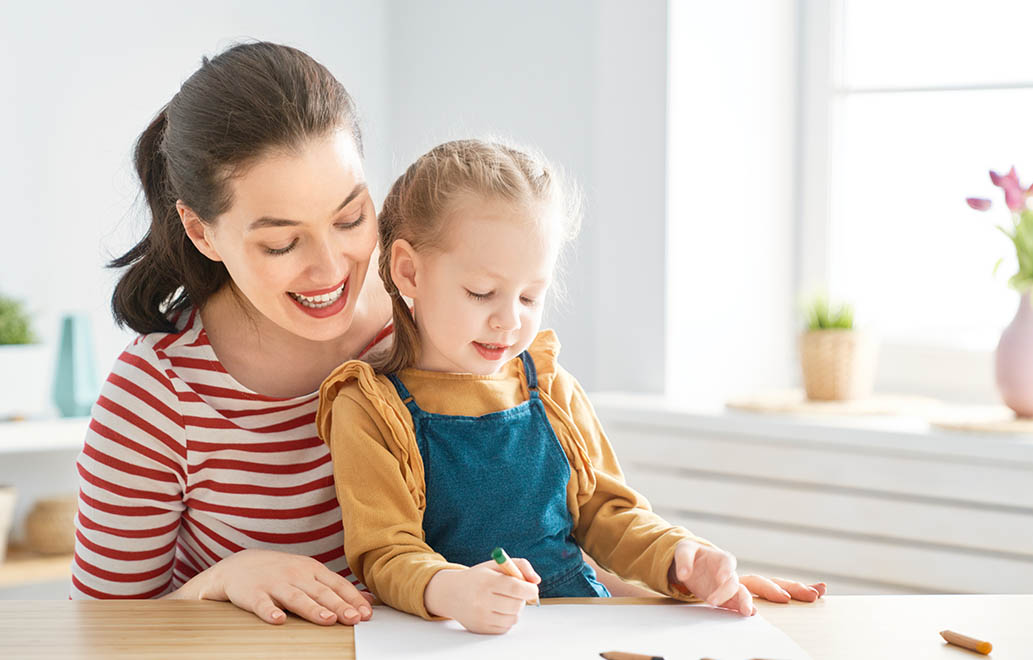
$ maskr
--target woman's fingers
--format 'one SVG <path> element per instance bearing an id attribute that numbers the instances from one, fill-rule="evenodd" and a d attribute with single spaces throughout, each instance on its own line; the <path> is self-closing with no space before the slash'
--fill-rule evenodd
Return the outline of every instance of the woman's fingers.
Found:
<path id="1" fill-rule="evenodd" d="M 264 621 L 271 624 L 281 624 L 285 622 L 286 618 L 285 613 L 276 605 L 268 594 L 263 592 L 256 595 L 253 601 L 245 607 L 243 603 L 234 603 L 245 609 L 249 609 L 257 616 Z"/>
<path id="2" fill-rule="evenodd" d="M 318 574 L 314 577 L 317 583 L 331 591 L 334 597 L 329 603 L 320 599 L 320 602 L 337 613 L 342 622 L 353 623 L 358 622 L 350 620 L 356 617 L 360 620 L 368 620 L 372 615 L 371 594 L 365 594 L 361 592 L 345 578 L 328 570 L 326 574 Z M 347 614 L 354 611 L 355 615 Z M 310 595 L 316 595 L 310 591 Z"/>
<path id="3" fill-rule="evenodd" d="M 828 586 L 823 582 L 808 585 L 795 581 L 777 577 L 769 578 L 757 575 L 747 575 L 740 578 L 741 582 L 754 594 L 763 599 L 774 602 L 785 603 L 793 599 L 808 602 L 812 602 L 825 595 Z"/>
<path id="4" fill-rule="evenodd" d="M 816 600 L 824 593 L 824 588 L 820 591 L 814 587 L 808 586 L 796 581 L 788 580 L 776 577 L 771 580 L 790 594 L 794 599 L 807 602 L 812 602 Z"/>
<path id="5" fill-rule="evenodd" d="M 299 588 L 292 586 L 286 586 L 278 593 L 274 594 L 274 598 L 282 607 L 311 622 L 322 625 L 330 625 L 337 622 L 337 615 L 331 610 L 319 603 Z"/>
<path id="6" fill-rule="evenodd" d="M 363 619 L 360 610 L 336 591 L 323 583 L 316 581 L 302 589 L 309 597 L 327 609 L 335 613 L 337 622 L 347 625 L 354 625 Z"/>
<path id="7" fill-rule="evenodd" d="M 758 597 L 772 602 L 785 603 L 789 602 L 792 598 L 790 593 L 771 579 L 762 576 L 754 575 L 747 575 L 740 578 L 741 583 L 752 593 Z"/>

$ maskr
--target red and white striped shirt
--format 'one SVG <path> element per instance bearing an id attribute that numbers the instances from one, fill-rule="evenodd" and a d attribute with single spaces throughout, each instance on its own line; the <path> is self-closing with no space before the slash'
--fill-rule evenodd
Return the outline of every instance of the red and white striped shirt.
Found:
<path id="1" fill-rule="evenodd" d="M 263 396 L 248 390 L 227 373 L 216 356 L 195 310 L 181 315 L 177 334 L 153 333 L 139 337 L 120 355 L 93 408 L 88 434 L 77 464 L 80 487 L 71 593 L 73 598 L 156 598 L 176 589 L 192 577 L 231 554 L 246 548 L 272 549 L 315 558 L 354 583 L 344 555 L 341 513 L 336 499 L 329 448 L 319 439 L 314 422 L 319 393 L 286 399 Z M 389 325 L 363 350 L 364 354 L 392 333 Z"/>

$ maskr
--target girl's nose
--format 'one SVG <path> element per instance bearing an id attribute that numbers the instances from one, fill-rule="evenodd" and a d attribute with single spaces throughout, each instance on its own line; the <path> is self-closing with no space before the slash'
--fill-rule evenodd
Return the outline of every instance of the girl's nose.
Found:
<path id="1" fill-rule="evenodd" d="M 491 319 L 491 326 L 494 330 L 508 332 L 514 331 L 520 328 L 520 318 L 519 311 L 515 304 L 507 304 L 496 310 Z"/>

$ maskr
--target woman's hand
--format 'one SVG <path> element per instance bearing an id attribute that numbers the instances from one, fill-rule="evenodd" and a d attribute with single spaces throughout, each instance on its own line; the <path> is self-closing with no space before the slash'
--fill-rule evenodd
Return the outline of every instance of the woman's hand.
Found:
<path id="1" fill-rule="evenodd" d="M 284 609 L 317 624 L 328 625 L 340 622 L 351 626 L 372 616 L 372 595 L 361 592 L 347 580 L 310 557 L 268 550 L 246 549 L 226 558 L 196 576 L 166 598 L 229 601 L 269 623 L 280 624 L 286 620 Z"/>
<path id="2" fill-rule="evenodd" d="M 740 577 L 740 582 L 754 595 L 765 600 L 781 603 L 787 603 L 794 599 L 807 602 L 813 602 L 825 595 L 827 590 L 827 585 L 823 582 L 808 585 L 795 581 L 778 578 L 768 578 L 756 575 L 745 575 Z"/>
<path id="3" fill-rule="evenodd" d="M 516 624 L 526 602 L 537 598 L 540 578 L 526 559 L 512 558 L 525 579 L 521 580 L 504 574 L 493 559 L 466 569 L 458 570 L 449 569 L 440 571 L 433 576 L 425 589 L 424 602 L 430 614 L 454 619 L 471 632 L 486 634 L 503 634 Z"/>
<path id="4" fill-rule="evenodd" d="M 711 605 L 736 611 L 745 616 L 752 616 L 756 612 L 750 591 L 740 581 L 736 571 L 736 560 L 733 555 L 717 548 L 689 541 L 680 541 L 675 548 L 674 558 L 668 572 L 669 582 L 673 585 L 682 585 L 687 591 Z"/>

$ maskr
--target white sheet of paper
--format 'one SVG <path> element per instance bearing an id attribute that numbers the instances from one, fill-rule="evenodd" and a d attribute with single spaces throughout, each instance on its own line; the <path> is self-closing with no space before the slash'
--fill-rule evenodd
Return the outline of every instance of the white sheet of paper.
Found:
<path id="1" fill-rule="evenodd" d="M 776 660 L 810 660 L 809 655 L 786 635 L 759 616 L 747 617 L 702 605 L 549 605 L 525 607 L 518 624 L 504 635 L 479 635 L 468 632 L 454 621 L 432 622 L 385 607 L 377 607 L 371 620 L 355 627 L 356 660 L 434 660 L 559 658 L 563 660 L 598 659 L 601 651 L 621 651 L 661 656 L 668 660 L 697 660 L 706 657 L 734 660 L 761 658 Z"/>

